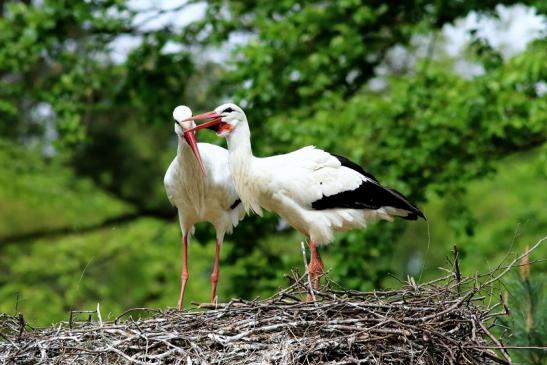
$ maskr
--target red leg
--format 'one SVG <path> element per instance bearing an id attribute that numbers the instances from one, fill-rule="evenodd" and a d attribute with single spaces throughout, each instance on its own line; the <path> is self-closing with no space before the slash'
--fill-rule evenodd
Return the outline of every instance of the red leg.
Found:
<path id="1" fill-rule="evenodd" d="M 183 246 L 182 265 L 181 282 L 181 286 L 178 303 L 177 307 L 179 310 L 183 309 L 183 302 L 186 285 L 187 281 L 189 277 L 188 271 L 187 258 L 188 234 L 184 232 L 183 239 Z"/>
<path id="2" fill-rule="evenodd" d="M 310 251 L 311 257 L 310 262 L 308 268 L 312 283 L 313 289 L 319 289 L 320 285 L 320 280 L 319 276 L 323 273 L 323 269 L 324 265 L 322 261 L 321 257 L 313 240 L 310 240 Z"/>
<path id="3" fill-rule="evenodd" d="M 211 275 L 211 300 L 212 304 L 217 302 L 217 297 L 216 293 L 217 289 L 217 284 L 219 276 L 219 264 L 220 250 L 222 241 L 217 239 L 216 244 L 216 250 L 215 254 L 213 271 Z"/>

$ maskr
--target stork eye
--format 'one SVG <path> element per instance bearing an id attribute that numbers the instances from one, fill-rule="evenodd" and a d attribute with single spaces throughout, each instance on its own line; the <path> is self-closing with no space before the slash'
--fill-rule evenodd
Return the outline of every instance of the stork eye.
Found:
<path id="1" fill-rule="evenodd" d="M 175 119 L 173 119 L 175 123 L 181 127 L 182 128 L 181 124 Z"/>
<path id="2" fill-rule="evenodd" d="M 224 109 L 222 113 L 230 113 L 234 111 L 231 107 L 226 108 L 225 111 Z"/>

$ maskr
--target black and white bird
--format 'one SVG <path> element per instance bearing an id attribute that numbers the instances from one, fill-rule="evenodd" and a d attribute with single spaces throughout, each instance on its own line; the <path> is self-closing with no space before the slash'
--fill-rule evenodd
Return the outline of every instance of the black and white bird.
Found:
<path id="1" fill-rule="evenodd" d="M 194 122 L 184 120 L 192 116 L 191 110 L 185 106 L 177 106 L 173 112 L 175 133 L 179 136 L 178 143 L 177 155 L 171 163 L 164 177 L 165 190 L 170 201 L 177 208 L 182 235 L 183 249 L 182 261 L 181 286 L 178 304 L 180 310 L 183 306 L 184 295 L 188 276 L 187 256 L 188 238 L 194 231 L 194 224 L 201 222 L 210 222 L 216 230 L 216 247 L 213 271 L 211 275 L 211 301 L 216 302 L 216 291 L 219 274 L 219 255 L 225 233 L 231 233 L 233 229 L 244 216 L 244 209 L 234 187 L 229 169 L 228 156 L 228 151 L 221 147 L 206 143 L 197 143 L 194 132 L 185 133 L 183 132 L 195 126 Z"/>
<path id="2" fill-rule="evenodd" d="M 214 130 L 217 134 L 227 139 L 229 155 L 229 164 L 236 190 L 246 211 L 251 210 L 260 215 L 264 209 L 277 213 L 292 226 L 310 239 L 311 260 L 308 269 L 313 284 L 316 289 L 319 285 L 319 276 L 323 270 L 323 263 L 316 246 L 330 243 L 333 239 L 334 232 L 364 227 L 369 221 L 381 219 L 391 221 L 396 217 L 414 221 L 419 217 L 425 218 L 422 212 L 399 192 L 381 185 L 377 179 L 357 164 L 343 157 L 326 152 L 313 146 L 308 146 L 287 154 L 262 158 L 253 156 L 250 138 L 250 131 L 246 116 L 243 110 L 235 104 L 229 103 L 217 107 L 214 111 L 187 118 L 188 121 L 212 119 L 191 129 L 186 133 L 193 133 L 199 129 L 206 128 Z"/>

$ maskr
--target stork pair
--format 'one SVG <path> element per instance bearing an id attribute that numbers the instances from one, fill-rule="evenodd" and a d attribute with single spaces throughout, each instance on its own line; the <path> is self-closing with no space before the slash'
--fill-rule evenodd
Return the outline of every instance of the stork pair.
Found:
<path id="1" fill-rule="evenodd" d="M 314 288 L 318 288 L 323 265 L 317 246 L 329 244 L 333 239 L 334 232 L 365 227 L 368 221 L 382 219 L 391 221 L 396 217 L 415 221 L 418 217 L 425 218 L 422 212 L 399 192 L 381 185 L 377 179 L 357 164 L 343 157 L 309 146 L 287 154 L 268 157 L 255 157 L 252 151 L 249 125 L 244 111 L 235 104 L 229 103 L 218 107 L 213 111 L 193 116 L 188 108 L 179 106 L 174 110 L 175 131 L 179 136 L 179 146 L 177 156 L 167 171 L 165 182 L 169 198 L 178 209 L 183 239 L 183 262 L 182 285 L 178 304 L 181 309 L 187 277 L 187 237 L 194 223 L 205 221 L 212 223 L 217 231 L 217 243 L 214 268 L 211 277 L 212 286 L 211 301 L 215 300 L 218 271 L 218 257 L 223 236 L 236 225 L 246 212 L 252 211 L 259 215 L 265 210 L 275 212 L 293 227 L 308 237 L 311 255 L 308 271 Z M 227 140 L 228 151 L 216 146 L 196 142 L 196 131 L 206 127 Z M 204 121 L 195 127 L 194 121 Z"/>

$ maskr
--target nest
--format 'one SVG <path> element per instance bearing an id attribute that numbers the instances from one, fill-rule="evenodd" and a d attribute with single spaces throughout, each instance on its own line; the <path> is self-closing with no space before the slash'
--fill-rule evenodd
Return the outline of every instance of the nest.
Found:
<path id="1" fill-rule="evenodd" d="M 493 283 L 495 278 L 480 282 L 480 278 L 462 278 L 457 271 L 445 277 L 419 286 L 411 279 L 398 290 L 363 292 L 343 290 L 331 283 L 314 293 L 316 301 L 311 303 L 301 301 L 309 287 L 307 282 L 293 274 L 294 283 L 269 299 L 252 301 L 236 300 L 223 304 L 202 304 L 189 311 L 138 309 L 129 310 L 114 320 L 102 321 L 99 307 L 86 321 L 79 320 L 71 313 L 71 320 L 43 329 L 30 329 L 22 317 L 0 316 L 0 361 L 9 364 L 166 364 L 435 364 L 510 364 L 511 360 L 502 344 L 490 331 L 496 317 L 504 314 L 503 304 L 498 303 L 488 308 L 483 291 Z"/>

